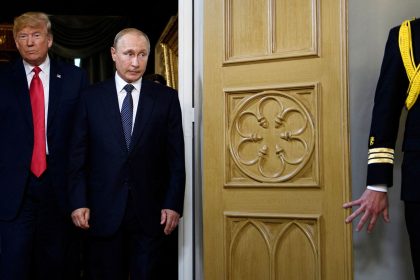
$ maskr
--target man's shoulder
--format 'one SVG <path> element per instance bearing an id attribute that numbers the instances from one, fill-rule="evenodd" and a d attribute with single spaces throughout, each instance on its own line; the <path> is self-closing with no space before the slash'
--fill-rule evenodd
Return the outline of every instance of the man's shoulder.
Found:
<path id="1" fill-rule="evenodd" d="M 407 19 L 403 20 L 400 24 L 397 25 L 392 27 L 391 30 L 391 31 L 396 30 L 394 31 L 398 31 L 403 23 L 407 21 L 411 22 L 410 23 L 411 28 L 419 28 L 420 26 L 420 18 L 410 18 L 412 19 Z"/>
<path id="2" fill-rule="evenodd" d="M 52 68 L 56 68 L 58 71 L 71 73 L 82 74 L 87 74 L 87 71 L 83 68 L 77 66 L 68 62 L 57 60 L 51 59 L 51 66 Z"/>
<path id="3" fill-rule="evenodd" d="M 420 28 L 420 18 L 416 18 L 414 19 L 410 22 L 411 26 L 411 28 L 415 31 L 419 30 Z"/>
<path id="4" fill-rule="evenodd" d="M 416 38 L 416 41 L 420 36 L 420 19 L 416 18 L 412 18 L 412 19 L 407 19 L 403 21 L 399 24 L 395 26 L 391 27 L 391 28 L 389 31 L 389 38 L 393 38 L 393 40 L 398 40 L 399 33 L 402 25 L 408 20 L 409 20 L 412 38 Z"/>
<path id="5" fill-rule="evenodd" d="M 100 93 L 101 92 L 112 91 L 112 89 L 115 89 L 115 81 L 114 83 L 113 79 L 108 79 L 103 81 L 102 81 L 92 84 L 91 84 L 84 89 L 83 92 L 86 94 L 94 94 L 98 92 Z"/>
<path id="6" fill-rule="evenodd" d="M 156 82 L 148 80 L 143 80 L 142 83 L 142 87 L 144 87 L 146 89 L 156 93 L 159 92 L 162 94 L 168 94 L 177 93 L 177 90 L 173 88 Z"/>

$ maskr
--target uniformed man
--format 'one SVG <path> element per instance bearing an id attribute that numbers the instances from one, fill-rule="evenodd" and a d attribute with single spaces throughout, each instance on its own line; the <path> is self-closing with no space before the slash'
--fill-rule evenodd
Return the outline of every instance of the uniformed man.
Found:
<path id="1" fill-rule="evenodd" d="M 345 219 L 346 223 L 350 223 L 361 214 L 361 218 L 355 230 L 360 231 L 366 223 L 368 232 L 372 231 L 379 217 L 382 216 L 385 222 L 389 222 L 387 189 L 393 186 L 393 174 L 394 152 L 398 132 L 401 113 L 403 109 L 408 110 L 407 115 L 403 145 L 404 156 L 402 166 L 402 175 L 401 198 L 404 202 L 406 224 L 410 241 L 411 252 L 416 278 L 420 280 L 420 221 L 418 217 L 420 213 L 420 172 L 420 100 L 417 100 L 420 91 L 420 19 L 405 20 L 400 26 L 392 28 L 389 33 L 375 95 L 369 141 L 367 181 L 367 188 L 359 199 L 344 204 L 343 208 L 350 208 L 355 205 L 360 207 Z"/>

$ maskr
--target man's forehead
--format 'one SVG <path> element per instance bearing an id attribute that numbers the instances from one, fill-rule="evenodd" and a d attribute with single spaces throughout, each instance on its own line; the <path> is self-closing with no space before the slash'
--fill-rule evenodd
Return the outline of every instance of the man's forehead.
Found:
<path id="1" fill-rule="evenodd" d="M 34 25 L 28 26 L 30 25 L 26 26 L 25 26 L 21 28 L 19 32 L 37 32 L 42 31 L 46 28 L 41 25 L 33 26 Z"/>
<path id="2" fill-rule="evenodd" d="M 126 50 L 130 50 L 130 49 L 134 51 L 148 50 L 148 45 L 147 40 L 124 40 L 124 38 L 121 38 L 121 39 L 117 45 L 117 48 Z"/>

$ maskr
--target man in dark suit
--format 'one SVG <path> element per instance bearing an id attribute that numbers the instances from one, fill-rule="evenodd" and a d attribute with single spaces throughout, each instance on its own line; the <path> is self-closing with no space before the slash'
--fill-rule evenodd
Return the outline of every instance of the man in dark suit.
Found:
<path id="1" fill-rule="evenodd" d="M 420 279 L 420 218 L 420 189 L 419 184 L 420 164 L 420 104 L 417 98 L 420 93 L 420 69 L 419 65 L 420 59 L 420 19 L 404 21 L 401 25 L 391 29 L 386 46 L 379 79 L 376 89 L 369 141 L 368 172 L 367 177 L 367 188 L 359 199 L 343 204 L 344 208 L 350 208 L 355 205 L 360 207 L 345 219 L 348 224 L 361 214 L 361 218 L 355 230 L 360 231 L 367 223 L 367 231 L 371 233 L 380 215 L 387 223 L 389 220 L 387 190 L 393 183 L 393 173 L 394 153 L 401 113 L 404 106 L 408 110 L 403 145 L 404 157 L 402 165 L 402 175 L 401 198 L 404 202 L 406 224 L 409 237 L 414 270 L 417 279 Z"/>
<path id="2" fill-rule="evenodd" d="M 72 248 L 76 248 L 73 243 L 73 233 L 75 229 L 68 217 L 66 178 L 70 134 L 80 90 L 87 85 L 87 74 L 76 66 L 55 61 L 49 58 L 48 51 L 52 44 L 51 24 L 46 14 L 30 12 L 15 18 L 13 31 L 14 39 L 21 58 L 12 63 L 1 66 L 0 73 L 0 212 L 0 280 L 47 279 L 76 279 L 80 271 L 71 270 L 75 264 L 71 259 L 77 260 L 78 255 L 71 255 Z M 30 271 L 30 267 L 34 267 L 34 271 Z"/>
<path id="3" fill-rule="evenodd" d="M 87 275 L 89 279 L 109 280 L 133 279 L 163 279 L 160 275 L 166 268 L 159 265 L 163 255 L 162 245 L 166 236 L 176 228 L 183 210 L 185 179 L 184 143 L 181 111 L 177 92 L 169 87 L 143 79 L 150 50 L 150 43 L 146 34 L 134 28 L 129 28 L 121 31 L 116 35 L 111 52 L 116 68 L 115 77 L 90 87 L 82 93 L 73 135 L 70 160 L 69 187 L 73 223 L 80 228 L 87 229 L 89 233 L 87 241 Z"/>

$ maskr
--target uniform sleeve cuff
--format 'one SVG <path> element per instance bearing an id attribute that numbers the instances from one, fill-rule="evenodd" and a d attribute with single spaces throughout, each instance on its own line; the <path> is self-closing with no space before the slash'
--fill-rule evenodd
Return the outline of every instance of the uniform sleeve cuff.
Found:
<path id="1" fill-rule="evenodd" d="M 369 185 L 368 184 L 367 189 L 381 192 L 387 192 L 388 188 L 386 185 Z"/>

